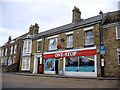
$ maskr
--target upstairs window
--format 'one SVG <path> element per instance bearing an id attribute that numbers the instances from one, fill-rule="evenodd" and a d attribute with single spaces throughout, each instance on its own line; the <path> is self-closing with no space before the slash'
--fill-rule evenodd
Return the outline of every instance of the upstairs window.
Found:
<path id="1" fill-rule="evenodd" d="M 94 44 L 93 35 L 93 31 L 91 30 L 87 31 L 85 31 L 85 45 L 93 45 Z"/>
<path id="2" fill-rule="evenodd" d="M 7 54 L 7 47 L 5 50 L 5 57 Z"/>
<path id="3" fill-rule="evenodd" d="M 27 42 L 24 42 L 24 50 L 23 50 L 25 54 L 27 51 Z"/>
<path id="4" fill-rule="evenodd" d="M 49 40 L 49 45 L 48 49 L 51 50 L 57 50 L 57 38 L 52 38 L 50 39 Z"/>
<path id="5" fill-rule="evenodd" d="M 0 50 L 0 56 L 2 56 L 1 49 Z"/>
<path id="6" fill-rule="evenodd" d="M 41 45 L 42 41 L 37 41 L 37 52 L 41 52 Z"/>
<path id="7" fill-rule="evenodd" d="M 73 46 L 73 35 L 67 35 L 66 48 L 72 48 Z"/>
<path id="8" fill-rule="evenodd" d="M 24 55 L 28 53 L 29 55 L 31 53 L 32 41 L 30 40 L 26 41 L 24 41 L 23 52 Z"/>
<path id="9" fill-rule="evenodd" d="M 27 48 L 29 54 L 30 51 L 31 43 L 32 42 L 28 41 L 28 50 Z"/>
<path id="10" fill-rule="evenodd" d="M 16 54 L 17 49 L 17 45 L 15 45 L 14 48 L 14 54 Z"/>
<path id="11" fill-rule="evenodd" d="M 12 55 L 13 50 L 13 46 L 11 46 L 10 54 Z"/>
<path id="12" fill-rule="evenodd" d="M 4 54 L 4 49 L 2 49 L 2 57 Z"/>
<path id="13" fill-rule="evenodd" d="M 116 38 L 119 39 L 120 39 L 120 26 L 117 26 L 116 29 Z"/>

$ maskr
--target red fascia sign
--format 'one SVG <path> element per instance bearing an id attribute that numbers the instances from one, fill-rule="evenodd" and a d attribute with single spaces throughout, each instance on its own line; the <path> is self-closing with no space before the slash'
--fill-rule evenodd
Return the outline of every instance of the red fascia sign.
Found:
<path id="1" fill-rule="evenodd" d="M 57 58 L 68 57 L 81 56 L 92 55 L 96 55 L 97 51 L 96 53 L 96 49 L 91 49 L 87 50 L 83 50 L 73 51 L 64 52 L 60 52 L 48 54 L 44 54 L 43 57 L 44 59 L 51 58 Z"/>

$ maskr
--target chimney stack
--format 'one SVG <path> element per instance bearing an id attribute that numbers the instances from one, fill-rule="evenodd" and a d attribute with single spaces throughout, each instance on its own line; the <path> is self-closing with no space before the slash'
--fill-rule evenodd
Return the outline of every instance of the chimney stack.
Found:
<path id="1" fill-rule="evenodd" d="M 9 36 L 8 41 L 11 41 L 11 36 Z"/>
<path id="2" fill-rule="evenodd" d="M 77 22 L 81 20 L 81 12 L 79 11 L 79 7 L 78 9 L 75 5 L 73 11 L 72 9 L 73 14 L 72 16 L 72 20 L 73 24 L 75 22 Z"/>
<path id="3" fill-rule="evenodd" d="M 31 35 L 36 34 L 38 33 L 39 29 L 39 27 L 37 23 L 34 24 L 36 25 L 31 25 L 29 28 L 29 32 Z"/>

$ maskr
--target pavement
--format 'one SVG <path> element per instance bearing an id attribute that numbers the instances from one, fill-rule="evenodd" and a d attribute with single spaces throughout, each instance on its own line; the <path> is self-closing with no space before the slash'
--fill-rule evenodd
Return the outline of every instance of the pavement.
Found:
<path id="1" fill-rule="evenodd" d="M 9 73 L 10 74 L 18 75 L 31 76 L 44 77 L 48 77 L 61 78 L 66 78 L 79 79 L 91 79 L 104 80 L 120 80 L 120 78 L 114 77 L 91 77 L 77 76 L 67 76 L 63 75 L 51 74 L 36 74 L 25 72 L 27 73 L 19 72 L 10 72 L 6 73 L 7 74 Z M 4 74 L 6 74 L 4 73 L 2 73 Z"/>

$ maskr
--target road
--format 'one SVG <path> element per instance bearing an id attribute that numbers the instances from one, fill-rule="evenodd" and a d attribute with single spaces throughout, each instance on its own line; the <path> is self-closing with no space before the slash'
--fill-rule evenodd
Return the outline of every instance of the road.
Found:
<path id="1" fill-rule="evenodd" d="M 50 77 L 46 77 L 30 76 L 19 75 L 7 74 L 3 74 L 2 77 L 2 88 L 118 88 L 118 80 L 105 80 L 89 79 L 82 79 L 66 78 L 60 78 Z"/>

